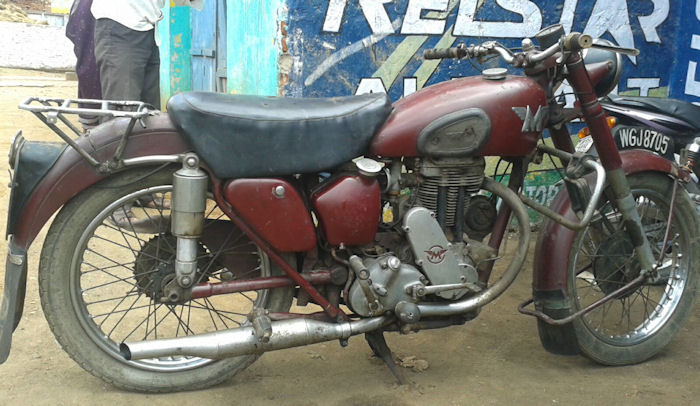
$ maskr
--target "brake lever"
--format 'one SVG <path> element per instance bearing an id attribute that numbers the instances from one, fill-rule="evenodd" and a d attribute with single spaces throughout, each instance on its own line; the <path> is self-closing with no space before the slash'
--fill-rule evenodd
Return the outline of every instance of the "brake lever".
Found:
<path id="1" fill-rule="evenodd" d="M 597 44 L 595 43 L 591 45 L 591 48 L 596 48 L 610 51 L 626 55 L 634 56 L 638 56 L 641 52 L 637 49 L 633 48 L 627 48 L 616 46 L 612 46 L 601 44 Z"/>

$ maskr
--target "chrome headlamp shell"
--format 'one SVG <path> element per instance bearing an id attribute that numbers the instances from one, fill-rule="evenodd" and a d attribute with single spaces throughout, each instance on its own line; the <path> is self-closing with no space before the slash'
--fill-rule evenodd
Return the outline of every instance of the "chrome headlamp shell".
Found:
<path id="1" fill-rule="evenodd" d="M 608 74 L 594 86 L 595 93 L 599 97 L 604 97 L 615 89 L 620 79 L 623 67 L 622 54 L 608 50 L 592 47 L 583 50 L 583 56 L 584 64 L 588 65 L 606 62 L 612 64 L 612 68 Z M 614 44 L 607 40 L 598 38 L 593 40 L 593 44 L 598 44 L 614 46 Z"/>

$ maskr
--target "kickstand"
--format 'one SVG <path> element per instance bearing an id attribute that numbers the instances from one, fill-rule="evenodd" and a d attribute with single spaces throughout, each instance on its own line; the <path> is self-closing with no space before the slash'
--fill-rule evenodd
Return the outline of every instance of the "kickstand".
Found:
<path id="1" fill-rule="evenodd" d="M 404 385 L 409 383 L 399 366 L 395 364 L 391 351 L 386 342 L 382 331 L 373 331 L 365 334 L 365 338 L 369 345 L 375 355 L 383 360 L 388 367 L 390 371 L 398 380 L 399 384 Z"/>

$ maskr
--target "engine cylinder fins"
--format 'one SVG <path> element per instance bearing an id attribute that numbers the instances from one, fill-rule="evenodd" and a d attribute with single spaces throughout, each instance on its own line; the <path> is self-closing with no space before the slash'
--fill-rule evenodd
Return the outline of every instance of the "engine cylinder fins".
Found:
<path id="1" fill-rule="evenodd" d="M 422 181 L 418 188 L 417 193 L 420 205 L 431 211 L 441 214 L 440 219 L 441 227 L 455 227 L 458 216 L 457 211 L 466 209 L 469 201 L 469 197 L 480 190 L 484 177 L 485 161 L 482 156 L 481 157 L 426 159 L 421 163 L 420 170 Z M 463 205 L 459 208 L 460 189 L 463 189 Z"/>

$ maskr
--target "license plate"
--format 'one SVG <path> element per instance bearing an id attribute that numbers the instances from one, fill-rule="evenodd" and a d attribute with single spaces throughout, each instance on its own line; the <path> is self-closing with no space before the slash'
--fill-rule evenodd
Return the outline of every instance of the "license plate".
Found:
<path id="1" fill-rule="evenodd" d="M 575 149 L 576 152 L 585 153 L 587 153 L 591 148 L 593 144 L 593 139 L 590 135 L 581 139 L 580 140 L 576 146 Z"/>
<path id="2" fill-rule="evenodd" d="M 613 130 L 613 135 L 619 150 L 638 149 L 642 149 L 650 151 L 662 156 L 670 160 L 674 159 L 674 144 L 672 138 L 662 133 L 652 129 L 644 127 L 628 126 L 616 126 Z"/>

